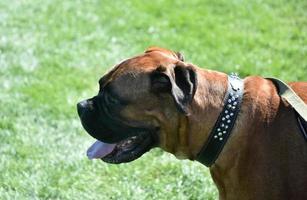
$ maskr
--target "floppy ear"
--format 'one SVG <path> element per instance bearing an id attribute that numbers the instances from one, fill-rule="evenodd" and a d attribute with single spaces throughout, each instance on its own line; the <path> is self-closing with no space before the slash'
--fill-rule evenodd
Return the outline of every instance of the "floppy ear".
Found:
<path id="1" fill-rule="evenodd" d="M 193 99 L 196 91 L 197 85 L 197 78 L 195 70 L 191 67 L 178 65 L 174 67 L 173 76 L 167 73 L 166 68 L 160 67 L 152 73 L 151 80 L 152 91 L 158 93 L 167 92 L 171 94 L 174 100 L 175 104 L 179 111 L 185 114 L 188 114 L 188 106 Z"/>

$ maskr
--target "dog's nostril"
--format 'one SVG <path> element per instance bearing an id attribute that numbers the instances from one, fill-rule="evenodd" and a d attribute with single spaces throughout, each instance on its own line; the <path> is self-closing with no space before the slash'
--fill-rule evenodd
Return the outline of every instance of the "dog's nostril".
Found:
<path id="1" fill-rule="evenodd" d="M 85 107 L 87 104 L 87 100 L 84 100 L 80 102 L 76 105 L 79 107 Z"/>
<path id="2" fill-rule="evenodd" d="M 78 103 L 77 104 L 77 109 L 79 116 L 81 116 L 83 112 L 88 111 L 90 111 L 94 109 L 93 105 L 93 101 L 91 100 L 86 100 L 82 101 Z"/>
<path id="3" fill-rule="evenodd" d="M 79 102 L 77 105 L 77 110 L 80 117 L 83 113 L 85 111 L 91 109 L 89 108 L 93 106 L 90 106 L 90 104 L 88 100 L 86 100 Z"/>
<path id="4" fill-rule="evenodd" d="M 86 101 L 82 101 L 78 103 L 77 104 L 77 111 L 79 115 L 80 116 L 81 116 L 83 112 L 86 107 Z"/>

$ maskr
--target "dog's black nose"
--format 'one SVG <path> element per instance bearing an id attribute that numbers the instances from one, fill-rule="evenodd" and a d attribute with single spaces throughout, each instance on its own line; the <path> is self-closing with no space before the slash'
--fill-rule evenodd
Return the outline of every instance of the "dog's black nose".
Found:
<path id="1" fill-rule="evenodd" d="M 77 104 L 77 110 L 80 117 L 82 116 L 85 111 L 88 111 L 93 109 L 93 104 L 91 100 L 84 100 L 80 102 Z"/>

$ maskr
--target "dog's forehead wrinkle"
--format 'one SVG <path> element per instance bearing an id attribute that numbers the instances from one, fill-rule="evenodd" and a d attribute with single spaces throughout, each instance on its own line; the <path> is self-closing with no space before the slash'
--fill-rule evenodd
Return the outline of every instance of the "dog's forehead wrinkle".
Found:
<path id="1" fill-rule="evenodd" d="M 175 55 L 169 55 L 164 52 L 154 51 L 152 52 L 146 53 L 123 61 L 119 64 L 117 65 L 107 74 L 109 78 L 114 79 L 118 77 L 123 76 L 128 73 L 129 74 L 130 73 L 134 76 L 138 75 L 140 73 L 151 72 L 156 69 L 160 67 L 164 71 L 169 67 L 175 66 L 175 65 L 178 61 L 179 60 L 173 56 Z"/>
<path id="2" fill-rule="evenodd" d="M 147 94 L 150 86 L 150 81 L 148 75 L 141 73 L 127 73 L 124 75 L 119 77 L 112 81 L 112 89 L 115 93 L 124 98 L 129 99 L 135 99 L 141 96 L 143 96 Z M 125 89 L 123 91 L 123 88 L 127 88 Z"/>

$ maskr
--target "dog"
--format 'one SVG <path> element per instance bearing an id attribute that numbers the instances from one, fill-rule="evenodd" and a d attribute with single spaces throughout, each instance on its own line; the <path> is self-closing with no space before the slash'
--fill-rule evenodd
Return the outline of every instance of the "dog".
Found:
<path id="1" fill-rule="evenodd" d="M 87 153 L 89 158 L 101 159 L 106 162 L 118 164 L 133 161 L 154 147 L 159 147 L 181 159 L 199 160 L 200 155 L 208 141 L 219 141 L 218 135 L 210 136 L 217 123 L 217 119 L 224 121 L 224 117 L 220 117 L 225 105 L 225 96 L 229 87 L 229 76 L 221 72 L 203 69 L 184 61 L 182 54 L 158 47 L 151 47 L 142 54 L 121 62 L 99 80 L 100 89 L 98 95 L 77 104 L 78 113 L 84 128 L 89 134 L 98 140 L 89 149 Z M 271 81 L 258 76 L 249 76 L 240 81 L 242 85 L 240 106 L 228 136 L 224 138 L 222 147 L 218 150 L 209 167 L 212 178 L 218 189 L 220 199 L 307 199 L 307 144 L 298 125 L 296 115 L 292 108 L 288 103 L 281 99 L 275 86 Z M 289 84 L 305 103 L 307 102 L 307 82 L 297 82 Z M 241 89 L 233 87 L 234 92 Z"/>

